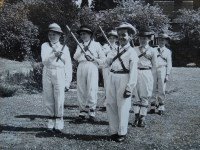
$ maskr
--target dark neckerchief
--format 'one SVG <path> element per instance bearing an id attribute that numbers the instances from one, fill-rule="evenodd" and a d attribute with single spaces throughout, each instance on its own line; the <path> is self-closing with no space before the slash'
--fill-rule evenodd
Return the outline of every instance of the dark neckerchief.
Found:
<path id="1" fill-rule="evenodd" d="M 158 50 L 159 54 L 156 56 L 162 58 L 166 63 L 167 61 L 167 59 L 163 57 L 162 53 L 163 53 L 164 49 L 162 52 L 161 49 L 159 47 Z"/>

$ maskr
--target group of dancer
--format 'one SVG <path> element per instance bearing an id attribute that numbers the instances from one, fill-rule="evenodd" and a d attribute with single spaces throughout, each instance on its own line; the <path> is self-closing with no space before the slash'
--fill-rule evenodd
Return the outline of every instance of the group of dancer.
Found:
<path id="1" fill-rule="evenodd" d="M 81 40 L 80 42 L 75 39 L 78 45 L 73 57 L 78 62 L 77 75 L 77 96 L 79 107 L 79 113 L 76 119 L 80 123 L 86 120 L 94 124 L 96 120 L 97 94 L 98 93 L 99 67 L 103 70 L 104 85 L 105 91 L 105 99 L 104 103 L 109 121 L 109 129 L 112 141 L 123 142 L 126 138 L 129 119 L 129 112 L 133 98 L 133 108 L 135 116 L 135 119 L 131 126 L 138 127 L 145 127 L 146 123 L 145 121 L 150 101 L 151 101 L 149 113 L 158 113 L 159 115 L 163 115 L 165 110 L 164 104 L 166 83 L 168 82 L 172 66 L 171 51 L 165 46 L 169 40 L 169 36 L 163 32 L 158 34 L 158 46 L 153 48 L 149 44 L 154 33 L 149 30 L 142 30 L 138 33 L 136 28 L 129 23 L 124 22 L 108 33 L 106 39 L 108 44 L 102 45 L 94 40 L 91 28 L 83 24 L 77 32 Z M 59 40 L 63 33 L 63 32 L 59 25 L 55 23 L 49 25 L 49 30 L 48 34 L 49 42 L 42 44 L 41 53 L 42 61 L 44 65 L 43 72 L 43 95 L 46 108 L 49 116 L 48 123 L 48 131 L 51 132 L 61 133 L 64 126 L 63 116 L 64 104 L 65 88 L 69 88 L 72 77 L 72 65 L 69 50 L 66 44 L 62 45 L 60 44 Z M 133 36 L 138 36 L 139 42 L 139 46 L 135 46 L 129 43 L 131 42 Z"/>

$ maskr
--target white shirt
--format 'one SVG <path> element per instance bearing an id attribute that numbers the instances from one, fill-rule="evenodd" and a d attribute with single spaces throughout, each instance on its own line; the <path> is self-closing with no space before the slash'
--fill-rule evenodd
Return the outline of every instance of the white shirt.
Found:
<path id="1" fill-rule="evenodd" d="M 129 74 L 129 79 L 126 90 L 132 92 L 134 87 L 136 86 L 137 80 L 137 64 L 139 59 L 138 58 L 137 53 L 136 53 L 134 48 L 130 46 L 130 43 L 128 43 L 123 47 L 119 47 L 119 53 L 126 49 L 126 52 L 119 57 L 122 59 L 122 60 L 126 69 L 128 69 L 130 71 Z M 117 58 L 112 64 L 110 68 L 111 69 L 115 71 L 118 71 L 123 70 L 121 63 Z M 106 61 L 106 63 L 111 64 L 111 63 L 113 59 L 117 54 L 117 51 L 111 51 L 108 55 Z"/>
<path id="2" fill-rule="evenodd" d="M 165 74 L 170 74 L 170 72 L 172 68 L 172 59 L 171 55 L 172 55 L 170 50 L 164 46 L 165 47 L 160 48 L 159 46 L 156 50 L 157 50 L 157 60 L 158 68 L 164 66 L 168 67 L 167 68 L 167 73 Z M 159 47 L 160 51 L 159 53 L 158 49 Z M 161 56 L 161 57 L 159 56 L 160 54 Z"/>
<path id="3" fill-rule="evenodd" d="M 137 53 L 138 56 L 145 52 L 146 52 L 145 56 L 140 57 L 138 63 L 138 68 L 156 68 L 157 66 L 157 54 L 154 49 L 155 48 L 153 48 L 148 45 L 146 45 L 142 50 L 141 52 L 140 46 L 135 47 L 135 49 Z"/>
<path id="4" fill-rule="evenodd" d="M 107 56 L 109 52 L 113 51 L 112 50 L 109 44 L 104 44 L 103 47 L 104 54 Z M 112 47 L 113 48 L 117 50 L 117 46 L 118 47 L 115 43 L 111 45 Z"/>
<path id="5" fill-rule="evenodd" d="M 45 67 L 49 68 L 53 67 L 56 68 L 56 67 L 65 69 L 66 79 L 66 83 L 69 87 L 69 85 L 72 79 L 72 65 L 71 58 L 68 47 L 65 44 L 65 46 L 62 52 L 64 53 L 62 54 L 61 57 L 64 61 L 63 63 L 60 59 L 57 61 L 57 57 L 55 55 L 53 51 L 53 48 L 56 51 L 61 51 L 61 50 L 63 47 L 64 46 L 59 43 L 61 42 L 58 42 L 54 44 L 52 44 L 52 48 L 49 44 L 49 42 L 46 42 L 42 44 L 41 49 L 41 54 L 42 62 L 44 66 Z"/>
<path id="6" fill-rule="evenodd" d="M 87 56 L 88 55 L 92 55 L 96 58 L 102 60 L 106 59 L 105 58 L 105 55 L 102 49 L 102 47 L 99 42 L 95 42 L 94 40 L 92 41 L 91 42 L 88 48 L 89 50 L 90 51 L 86 51 Z M 78 61 L 79 62 L 83 61 L 87 61 L 85 57 L 85 56 L 84 52 L 83 54 L 80 47 L 78 46 L 74 55 L 74 59 Z M 83 49 L 85 44 L 86 47 L 87 46 L 89 42 L 90 41 L 83 43 L 79 44 L 82 46 Z"/>

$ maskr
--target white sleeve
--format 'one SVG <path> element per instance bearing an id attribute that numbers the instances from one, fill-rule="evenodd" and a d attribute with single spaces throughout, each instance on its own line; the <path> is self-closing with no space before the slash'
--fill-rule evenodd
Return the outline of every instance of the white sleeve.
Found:
<path id="1" fill-rule="evenodd" d="M 70 54 L 69 50 L 67 46 L 66 45 L 64 50 L 65 54 L 65 57 L 64 55 L 65 59 L 65 69 L 66 81 L 66 85 L 65 83 L 66 88 L 69 88 L 70 86 L 70 84 L 72 80 L 72 72 L 73 74 L 72 67 L 72 63 Z"/>
<path id="2" fill-rule="evenodd" d="M 81 48 L 78 46 L 77 45 L 76 51 L 73 57 L 73 58 L 79 62 L 82 60 L 86 60 L 84 55 L 81 51 Z"/>
<path id="3" fill-rule="evenodd" d="M 138 61 L 139 59 L 136 52 L 134 50 L 134 53 L 132 53 L 130 61 L 130 67 L 129 80 L 127 85 L 126 90 L 131 92 L 132 93 L 137 83 L 137 73 L 138 75 L 137 71 L 138 73 L 137 67 Z"/>

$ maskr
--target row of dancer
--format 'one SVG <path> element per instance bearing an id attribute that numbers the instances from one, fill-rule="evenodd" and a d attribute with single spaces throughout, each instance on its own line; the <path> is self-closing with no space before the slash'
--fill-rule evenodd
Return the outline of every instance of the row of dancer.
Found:
<path id="1" fill-rule="evenodd" d="M 153 91 L 153 87 L 158 87 L 158 97 L 154 96 L 155 99 L 159 99 L 159 113 L 163 113 L 164 107 L 165 89 L 159 89 L 160 87 L 164 88 L 169 77 L 170 69 L 171 53 L 165 46 L 167 38 L 165 33 L 159 39 L 160 47 L 156 49 L 149 46 L 152 34 L 150 31 L 142 31 L 138 33 L 140 46 L 136 47 L 132 47 L 130 44 L 131 37 L 137 33 L 136 28 L 128 23 L 123 23 L 118 27 L 116 28 L 116 32 L 113 31 L 108 33 L 109 41 L 109 45 L 104 45 L 102 49 L 101 44 L 92 39 L 93 31 L 87 26 L 81 26 L 77 33 L 81 37 L 82 43 L 77 48 L 73 58 L 79 62 L 77 70 L 77 94 L 79 105 L 79 114 L 76 121 L 81 122 L 87 119 L 92 123 L 96 121 L 95 114 L 97 102 L 98 82 L 98 68 L 101 67 L 103 68 L 106 95 L 106 99 L 105 103 L 108 116 L 111 139 L 118 142 L 124 142 L 127 132 L 129 117 L 129 111 L 131 107 L 131 96 L 135 94 L 134 105 L 135 120 L 132 126 L 145 127 L 145 117 L 147 113 L 147 109 L 149 100 L 152 96 Z M 63 82 L 64 78 L 69 86 L 71 79 L 71 72 L 66 69 L 61 69 L 71 65 L 67 47 L 63 48 L 54 48 L 52 45 L 59 42 L 59 38 L 62 32 L 57 23 L 49 26 L 49 43 L 43 43 L 42 50 L 42 58 L 44 66 L 43 81 L 44 97 L 49 114 L 52 118 L 49 119 L 48 126 L 49 129 L 59 132 L 64 126 L 63 117 Z M 156 100 L 152 104 L 151 114 L 155 112 Z M 49 49 L 49 53 L 47 58 L 45 59 L 44 55 L 47 46 Z M 59 35 L 56 40 L 50 37 L 52 33 Z M 62 70 L 63 78 L 59 77 L 59 69 Z M 47 79 L 50 85 L 46 86 Z M 56 88 L 57 84 L 62 89 Z M 117 40 L 119 44 L 115 44 Z M 46 88 L 45 86 L 50 87 L 52 88 Z M 61 87 L 58 82 L 62 85 Z"/>

